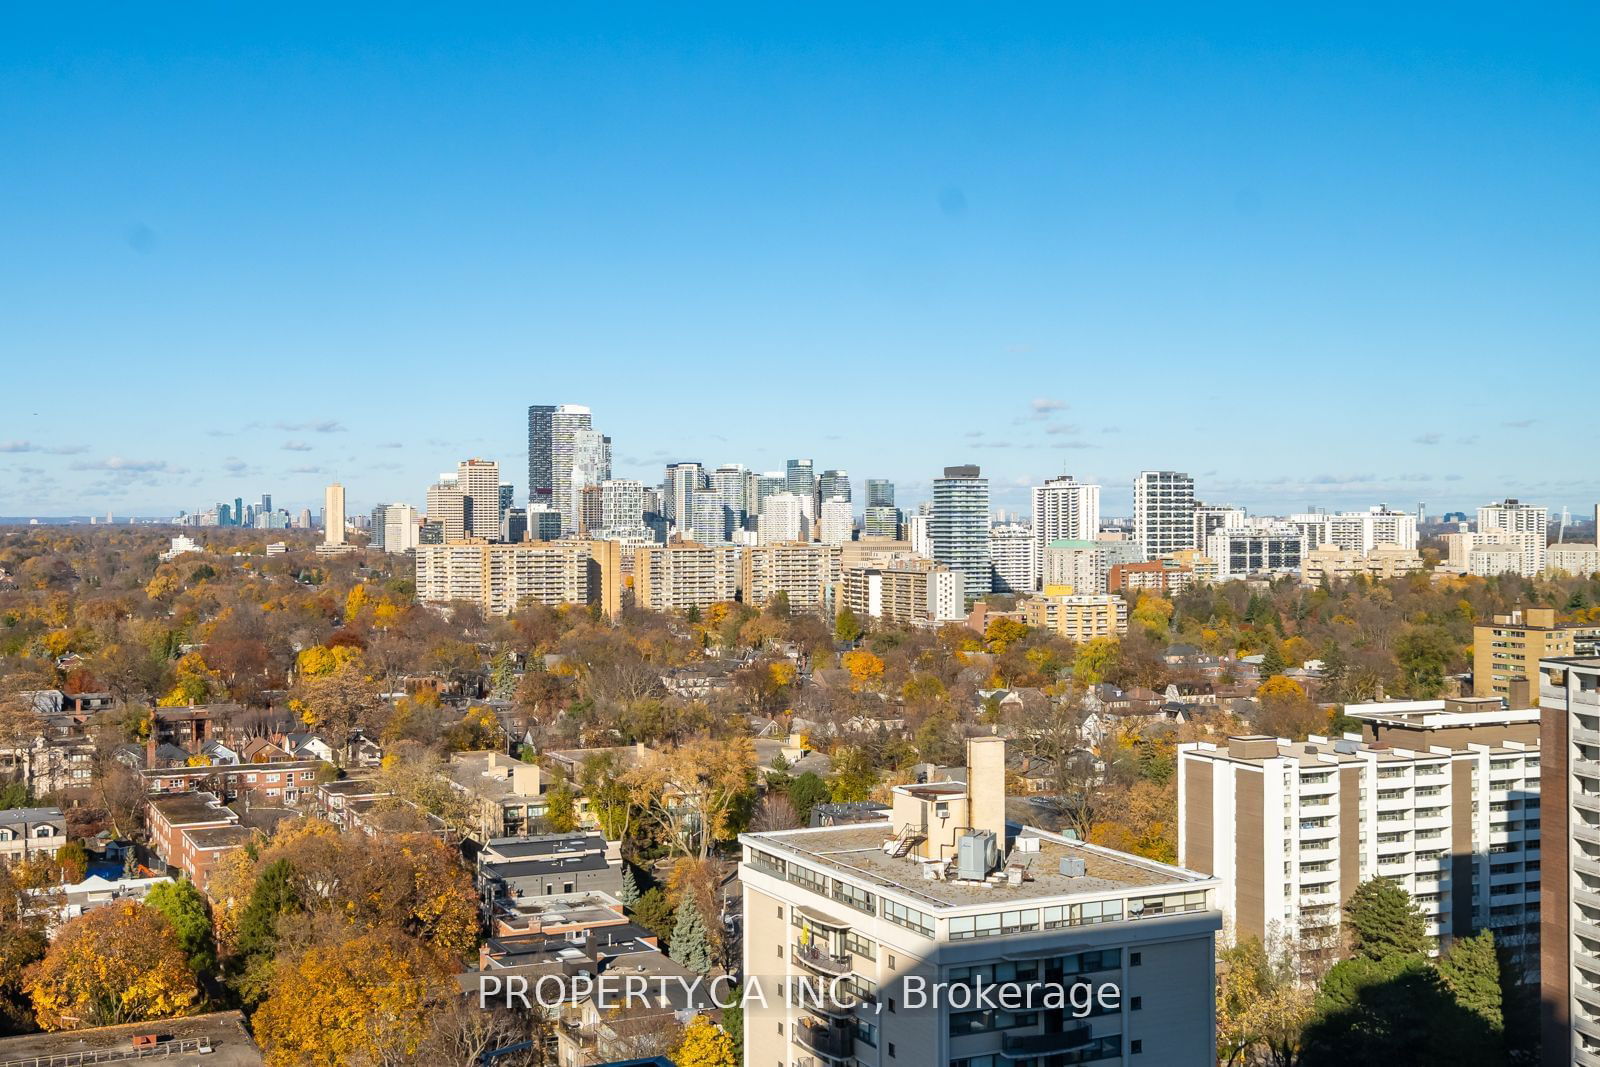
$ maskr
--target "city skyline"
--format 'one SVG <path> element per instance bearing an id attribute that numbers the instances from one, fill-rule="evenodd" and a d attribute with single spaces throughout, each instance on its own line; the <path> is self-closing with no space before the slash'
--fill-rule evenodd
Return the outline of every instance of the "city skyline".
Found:
<path id="1" fill-rule="evenodd" d="M 157 513 L 266 490 L 307 505 L 336 477 L 360 506 L 416 497 L 418 477 L 484 455 L 522 482 L 527 404 L 570 398 L 589 405 L 616 446 L 615 474 L 653 483 L 668 458 L 776 469 L 791 455 L 897 482 L 914 502 L 943 465 L 981 463 L 998 506 L 1022 507 L 1027 488 L 1065 470 L 1107 486 L 1107 513 L 1129 512 L 1123 489 L 1140 468 L 1189 470 L 1207 498 L 1267 511 L 1376 503 L 1463 511 L 1508 494 L 1584 510 L 1600 488 L 1551 403 L 1553 381 L 1580 395 L 1595 382 L 1599 152 L 1588 130 L 1596 96 L 1593 13 L 1539 21 L 1507 12 L 1459 21 L 1309 12 L 1276 23 L 1217 12 L 1048 12 L 982 25 L 908 25 L 885 12 L 708 20 L 569 13 L 489 25 L 443 13 L 341 21 L 274 16 L 244 24 L 115 11 L 65 27 L 56 11 L 19 11 L 0 50 L 8 81 L 0 285 L 7 293 L 7 387 L 0 395 L 0 514 Z M 473 412 L 470 425 L 439 418 L 430 383 L 440 366 L 471 368 L 450 387 Z"/>

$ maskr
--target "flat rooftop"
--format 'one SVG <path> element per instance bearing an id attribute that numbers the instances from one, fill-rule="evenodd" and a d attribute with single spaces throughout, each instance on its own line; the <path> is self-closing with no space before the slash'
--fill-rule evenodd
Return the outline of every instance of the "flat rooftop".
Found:
<path id="1" fill-rule="evenodd" d="M 255 837 L 256 832 L 248 827 L 236 824 L 224 826 L 209 827 L 187 830 L 186 834 L 197 848 L 208 849 L 243 846 Z"/>
<path id="2" fill-rule="evenodd" d="M 257 1067 L 264 1062 L 261 1053 L 245 1029 L 242 1015 L 237 1010 L 189 1017 L 54 1033 L 43 1033 L 0 1039 L 0 1064 L 26 1064 L 73 1063 L 95 1063 L 94 1054 L 125 1053 L 132 1052 L 131 1037 L 136 1034 L 158 1034 L 162 1043 L 149 1058 L 158 1058 L 161 1064 L 204 1064 L 210 1067 Z M 197 1043 L 203 1039 L 209 1043 L 210 1053 L 173 1050 L 180 1043 Z"/>
<path id="3" fill-rule="evenodd" d="M 208 793 L 179 793 L 148 797 L 148 804 L 163 816 L 172 826 L 180 826 L 223 821 L 236 821 L 236 815 L 230 810 L 219 805 L 215 797 Z"/>
<path id="4" fill-rule="evenodd" d="M 841 875 L 899 891 L 934 907 L 961 908 L 996 902 L 1014 902 L 1045 898 L 1099 895 L 1134 888 L 1175 886 L 1210 880 L 1210 876 L 1075 841 L 1026 826 L 1012 840 L 1011 862 L 1027 864 L 1027 875 L 1021 884 L 924 880 L 923 863 L 915 853 L 898 859 L 883 852 L 883 843 L 890 835 L 887 823 L 747 835 L 748 844 L 780 856 L 799 856 Z M 1080 878 L 1060 874 L 1060 861 L 1069 858 L 1085 860 L 1086 874 Z M 1039 840 L 1038 852 L 1021 852 L 1015 841 L 1030 837 Z"/>

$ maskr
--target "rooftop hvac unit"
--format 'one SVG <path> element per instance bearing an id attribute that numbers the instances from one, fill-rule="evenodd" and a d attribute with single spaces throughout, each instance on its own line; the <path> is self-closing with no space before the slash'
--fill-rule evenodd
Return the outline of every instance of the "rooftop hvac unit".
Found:
<path id="1" fill-rule="evenodd" d="M 1086 861 L 1081 858 L 1064 858 L 1060 861 L 1059 870 L 1061 875 L 1068 877 L 1084 877 L 1086 873 Z"/>
<path id="2" fill-rule="evenodd" d="M 998 859 L 995 835 L 989 831 L 969 830 L 959 838 L 957 857 L 957 877 L 961 880 L 983 881 L 995 867 Z"/>

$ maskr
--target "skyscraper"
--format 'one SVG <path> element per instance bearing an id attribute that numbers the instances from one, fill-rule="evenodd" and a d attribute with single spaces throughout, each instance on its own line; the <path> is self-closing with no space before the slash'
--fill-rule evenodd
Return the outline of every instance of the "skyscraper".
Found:
<path id="1" fill-rule="evenodd" d="M 1134 537 L 1147 561 L 1184 549 L 1194 548 L 1194 479 L 1185 473 L 1170 471 L 1142 471 L 1134 482 Z M 1094 537 L 1092 531 L 1086 540 Z"/>
<path id="2" fill-rule="evenodd" d="M 787 491 L 799 497 L 808 519 L 814 519 L 816 515 L 816 499 L 817 481 L 811 459 L 792 459 L 787 461 L 786 470 Z"/>
<path id="3" fill-rule="evenodd" d="M 1537 577 L 1545 568 L 1547 552 L 1548 512 L 1546 508 L 1522 502 L 1514 498 L 1509 498 L 1504 501 L 1479 508 L 1476 535 L 1486 543 L 1510 544 L 1516 546 L 1520 554 L 1519 573 L 1524 577 Z"/>
<path id="4" fill-rule="evenodd" d="M 723 464 L 711 472 L 708 478 L 710 491 L 730 510 L 733 528 L 742 528 L 749 512 L 747 489 L 748 472 L 742 464 Z"/>
<path id="5" fill-rule="evenodd" d="M 976 465 L 945 467 L 943 477 L 933 480 L 933 509 L 928 523 L 933 560 L 962 575 L 966 600 L 970 602 L 990 592 L 991 579 L 988 529 L 989 498 L 988 483 Z"/>
<path id="6" fill-rule="evenodd" d="M 704 486 L 705 478 L 703 466 L 699 462 L 686 461 L 667 464 L 663 489 L 664 514 L 668 521 L 681 529 L 686 529 L 691 525 L 694 511 L 693 498 Z"/>
<path id="7" fill-rule="evenodd" d="M 1070 475 L 1062 474 L 1032 489 L 1033 526 L 1037 559 L 1042 561 L 1044 550 L 1051 542 L 1059 540 L 1092 541 L 1098 534 L 1100 518 L 1100 485 L 1077 483 Z"/>
<path id="8" fill-rule="evenodd" d="M 867 478 L 867 508 L 894 508 L 894 483 L 885 478 Z"/>
<path id="9" fill-rule="evenodd" d="M 818 480 L 818 497 L 820 502 L 835 498 L 840 498 L 847 501 L 851 500 L 851 487 L 848 472 L 844 470 L 834 469 L 824 471 Z"/>
<path id="10" fill-rule="evenodd" d="M 800 498 L 795 494 L 783 492 L 768 495 L 762 502 L 758 528 L 760 543 L 764 545 L 787 542 L 811 540 Z"/>
<path id="11" fill-rule="evenodd" d="M 474 458 L 461 461 L 458 465 L 457 482 L 463 501 L 463 524 L 465 535 L 492 540 L 498 539 L 500 532 L 500 486 L 498 462 Z"/>
<path id="12" fill-rule="evenodd" d="M 596 487 L 609 478 L 610 458 L 609 439 L 595 430 L 585 428 L 574 430 L 571 435 L 570 461 L 566 478 L 563 514 L 563 531 L 570 533 L 581 529 L 581 502 L 583 491 Z"/>
<path id="13" fill-rule="evenodd" d="M 847 498 L 832 496 L 823 500 L 820 510 L 819 527 L 819 540 L 826 545 L 840 545 L 853 539 L 854 527 L 853 508 Z"/>
<path id="14" fill-rule="evenodd" d="M 575 437 L 581 431 L 592 431 L 592 417 L 589 407 L 562 403 L 551 416 L 551 507 L 561 515 L 564 530 L 572 530 L 576 528 L 573 494 L 573 472 Z M 597 446 L 591 447 L 591 454 Z"/>
<path id="15" fill-rule="evenodd" d="M 556 410 L 555 405 L 533 405 L 528 408 L 529 498 L 530 509 L 549 509 L 552 505 L 553 479 L 553 416 Z"/>
<path id="16" fill-rule="evenodd" d="M 466 535 L 466 509 L 465 498 L 456 474 L 445 473 L 440 475 L 439 481 L 428 489 L 426 495 L 426 515 L 429 523 L 437 523 L 443 543 L 463 539 Z"/>
<path id="17" fill-rule="evenodd" d="M 345 493 L 341 483 L 333 483 L 325 488 L 324 522 L 325 520 L 324 544 L 328 546 L 340 546 L 345 544 Z"/>

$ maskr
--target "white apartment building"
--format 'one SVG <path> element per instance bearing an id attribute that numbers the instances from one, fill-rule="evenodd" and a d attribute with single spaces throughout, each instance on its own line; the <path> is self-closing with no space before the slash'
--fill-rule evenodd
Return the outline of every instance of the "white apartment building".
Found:
<path id="1" fill-rule="evenodd" d="M 703 611 L 715 603 L 737 599 L 741 574 L 742 547 L 727 545 L 705 545 L 692 542 L 672 542 L 667 544 L 640 546 L 634 553 L 634 582 L 635 602 L 641 608 L 661 612 L 686 612 L 692 609 Z"/>
<path id="2" fill-rule="evenodd" d="M 1364 511 L 1329 514 L 1320 512 L 1293 514 L 1285 521 L 1299 529 L 1305 537 L 1307 550 L 1331 545 L 1342 549 L 1367 554 L 1380 545 L 1394 545 L 1408 549 L 1417 548 L 1417 524 L 1415 514 L 1391 510 L 1385 505 L 1377 505 Z"/>
<path id="3" fill-rule="evenodd" d="M 1217 565 L 1216 579 L 1222 581 L 1256 574 L 1300 572 L 1305 548 L 1305 538 L 1294 525 L 1276 524 L 1265 528 L 1219 529 L 1211 535 L 1205 548 L 1205 555 Z"/>
<path id="4" fill-rule="evenodd" d="M 933 480 L 933 504 L 928 527 L 932 559 L 963 576 L 965 599 L 970 602 L 990 592 L 989 525 L 989 483 L 975 464 L 945 467 L 943 476 Z"/>
<path id="5" fill-rule="evenodd" d="M 1447 941 L 1491 927 L 1500 943 L 1525 951 L 1524 964 L 1533 969 L 1539 911 L 1540 755 L 1538 708 L 1505 709 L 1498 697 L 1351 705 L 1346 712 L 1363 721 L 1363 733 L 1295 742 L 1264 736 L 1232 737 L 1223 745 L 1204 742 L 1179 745 L 1179 863 L 1222 878 L 1222 911 L 1241 934 L 1294 940 L 1309 957 L 1325 952 L 1336 943 L 1342 907 L 1358 884 L 1375 876 L 1388 877 L 1410 893 L 1425 917 L 1429 936 Z"/>
<path id="6" fill-rule="evenodd" d="M 418 516 L 415 507 L 402 503 L 395 503 L 386 506 L 383 511 L 382 545 L 385 552 L 392 554 L 399 554 L 418 547 L 419 527 Z"/>
<path id="7" fill-rule="evenodd" d="M 1547 547 L 1546 570 L 1547 574 L 1559 572 L 1575 576 L 1591 575 L 1600 570 L 1600 548 L 1594 544 L 1582 543 L 1557 543 Z"/>
<path id="8" fill-rule="evenodd" d="M 610 438 L 590 428 L 579 428 L 571 433 L 571 460 L 568 475 L 568 491 L 565 498 L 563 516 L 564 532 L 581 531 L 584 527 L 582 503 L 584 491 L 600 486 L 611 477 Z"/>
<path id="9" fill-rule="evenodd" d="M 1040 576 L 1040 548 L 1034 530 L 1029 524 L 1009 523 L 991 527 L 989 533 L 989 549 L 991 568 L 991 591 L 998 593 L 1030 594 L 1038 589 Z"/>
<path id="10" fill-rule="evenodd" d="M 779 592 L 786 594 L 791 612 L 813 612 L 830 613 L 833 607 L 834 591 L 842 579 L 840 562 L 841 552 L 839 546 L 820 543 L 791 542 L 748 547 L 744 552 L 740 585 L 745 603 L 760 610 Z"/>
<path id="11" fill-rule="evenodd" d="M 1542 867 L 1541 980 L 1543 1064 L 1600 1067 L 1600 657 L 1565 657 L 1540 660 L 1539 697 L 1543 713 L 1544 776 L 1542 833 L 1548 845 Z"/>
<path id="12" fill-rule="evenodd" d="M 763 990 L 746 1005 L 744 1063 L 788 1067 L 891 1067 L 897 1064 L 984 1067 L 1089 1063 L 1207 1065 L 1215 1063 L 1214 936 L 1222 921 L 1215 907 L 1217 879 L 1005 821 L 1005 740 L 991 737 L 967 741 L 967 780 L 895 787 L 887 820 L 741 836 L 745 975 Z M 994 983 L 1024 987 L 1081 988 L 1085 1009 L 1018 1004 L 1031 1010 L 976 1010 L 961 995 Z M 926 1003 L 918 989 L 945 989 L 937 1004 Z"/>
<path id="13" fill-rule="evenodd" d="M 644 537 L 645 487 L 640 481 L 628 479 L 611 479 L 601 483 L 601 503 L 602 517 L 601 526 L 604 532 L 621 536 Z"/>
<path id="14" fill-rule="evenodd" d="M 852 540 L 854 535 L 854 518 L 853 505 L 848 498 L 834 496 L 821 502 L 818 525 L 819 540 L 825 544 L 837 546 Z"/>
<path id="15" fill-rule="evenodd" d="M 809 524 L 806 519 L 802 498 L 797 494 L 786 492 L 768 494 L 762 501 L 758 524 L 759 541 L 763 544 L 811 541 Z"/>
<path id="16" fill-rule="evenodd" d="M 463 600 L 477 604 L 488 615 L 507 615 L 528 602 L 549 605 L 590 603 L 600 598 L 599 578 L 591 576 L 591 543 L 584 541 L 528 542 L 493 544 L 476 538 L 443 544 L 416 546 L 415 580 L 417 600 L 438 605 Z"/>
<path id="17" fill-rule="evenodd" d="M 1141 471 L 1134 483 L 1134 541 L 1138 544 L 1144 560 L 1153 560 L 1180 550 L 1198 547 L 1194 541 L 1194 479 L 1185 473 L 1170 471 Z"/>
<path id="18" fill-rule="evenodd" d="M 845 567 L 843 574 L 845 604 L 858 616 L 904 625 L 933 625 L 965 618 L 965 584 L 959 574 L 924 558 L 890 560 L 880 565 Z"/>
<path id="19" fill-rule="evenodd" d="M 1228 505 L 1211 505 L 1196 503 L 1193 514 L 1194 539 L 1193 543 L 1196 548 L 1203 549 L 1208 543 L 1211 534 L 1223 530 L 1231 530 L 1243 528 L 1246 524 L 1246 510 L 1240 507 Z"/>
<path id="20" fill-rule="evenodd" d="M 1037 545 L 1036 550 L 1041 560 L 1045 549 L 1050 542 L 1062 540 L 1091 541 L 1099 531 L 1101 486 L 1094 484 L 1077 483 L 1070 475 L 1062 475 L 1032 489 L 1032 523 Z"/>
<path id="21" fill-rule="evenodd" d="M 1546 508 L 1524 503 L 1514 498 L 1508 498 L 1502 502 L 1478 508 L 1476 534 L 1480 536 L 1493 533 L 1501 535 L 1499 541 L 1516 545 L 1520 553 L 1520 565 L 1518 571 L 1524 577 L 1536 577 L 1544 571 L 1546 563 L 1548 532 L 1548 513 Z"/>
<path id="22" fill-rule="evenodd" d="M 189 553 L 200 553 L 204 551 L 204 547 L 183 533 L 170 539 L 170 548 L 158 557 L 163 561 L 170 561 L 181 555 Z"/>
<path id="23" fill-rule="evenodd" d="M 576 531 L 576 512 L 573 475 L 575 458 L 576 435 L 581 431 L 592 431 L 592 412 L 587 406 L 561 403 L 550 416 L 550 447 L 551 493 L 550 508 L 562 516 L 564 532 Z M 590 441 L 585 447 L 592 453 L 593 445 Z"/>
<path id="24" fill-rule="evenodd" d="M 932 558 L 932 543 L 929 517 L 924 511 L 905 516 L 905 539 L 909 542 L 914 553 L 925 558 Z"/>

